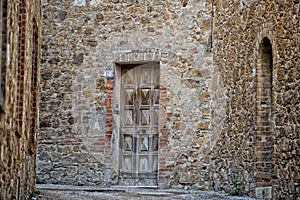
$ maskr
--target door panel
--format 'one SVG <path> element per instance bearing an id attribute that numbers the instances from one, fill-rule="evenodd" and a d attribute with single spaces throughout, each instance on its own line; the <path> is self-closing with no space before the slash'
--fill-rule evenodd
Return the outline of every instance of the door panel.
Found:
<path id="1" fill-rule="evenodd" d="M 127 173 L 131 173 L 133 168 L 133 160 L 132 155 L 126 155 L 126 153 L 123 157 L 123 163 L 122 167 L 123 165 L 122 171 Z"/>
<path id="2" fill-rule="evenodd" d="M 153 103 L 154 105 L 158 105 L 159 103 L 159 94 L 160 92 L 159 88 L 155 88 L 153 92 Z"/>
<path id="3" fill-rule="evenodd" d="M 123 142 L 124 146 L 123 147 L 124 151 L 129 152 L 133 152 L 133 136 L 131 135 L 124 134 L 123 137 L 124 141 Z"/>
<path id="4" fill-rule="evenodd" d="M 135 90 L 132 88 L 125 88 L 124 91 L 125 95 L 124 96 L 124 101 L 126 107 L 126 105 L 130 106 L 133 106 L 134 104 L 135 94 Z"/>
<path id="5" fill-rule="evenodd" d="M 139 119 L 141 127 L 142 126 L 146 126 L 150 125 L 150 109 L 148 108 L 149 109 L 145 108 L 143 108 L 139 110 L 140 114 L 140 119 Z"/>
<path id="6" fill-rule="evenodd" d="M 140 94 L 140 98 L 139 96 L 141 103 L 141 105 L 150 105 L 151 99 L 151 88 L 141 88 L 140 91 L 141 91 Z"/>
<path id="7" fill-rule="evenodd" d="M 159 63 L 148 63 L 150 64 L 136 65 L 132 65 L 122 66 L 121 105 L 120 150 L 121 148 L 120 157 L 121 157 L 120 162 L 119 184 L 129 186 L 150 186 L 157 185 L 159 134 L 158 126 L 159 118 Z"/>
<path id="8" fill-rule="evenodd" d="M 153 152 L 154 151 L 158 151 L 158 146 L 159 142 L 158 138 L 158 134 L 153 134 L 152 145 Z"/>
<path id="9" fill-rule="evenodd" d="M 132 126 L 135 120 L 134 114 L 134 110 L 132 109 L 124 109 L 124 117 L 123 115 L 124 119 L 124 126 Z"/>

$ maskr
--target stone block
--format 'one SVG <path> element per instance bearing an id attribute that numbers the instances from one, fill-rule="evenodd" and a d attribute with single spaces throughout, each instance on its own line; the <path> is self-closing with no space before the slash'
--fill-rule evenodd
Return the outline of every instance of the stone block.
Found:
<path id="1" fill-rule="evenodd" d="M 207 122 L 199 122 L 197 126 L 198 129 L 201 130 L 208 130 L 210 125 L 210 121 L 205 121 Z"/>
<path id="2" fill-rule="evenodd" d="M 263 199 L 272 199 L 272 187 L 258 187 L 260 188 L 255 188 L 255 194 L 256 198 Z"/>

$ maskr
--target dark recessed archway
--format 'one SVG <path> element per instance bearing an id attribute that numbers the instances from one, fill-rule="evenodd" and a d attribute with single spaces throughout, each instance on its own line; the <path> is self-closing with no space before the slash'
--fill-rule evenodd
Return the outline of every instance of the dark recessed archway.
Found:
<path id="1" fill-rule="evenodd" d="M 265 37 L 262 40 L 259 47 L 259 57 L 258 62 L 257 71 L 256 108 L 257 111 L 256 116 L 257 117 L 256 124 L 256 149 L 256 169 L 257 173 L 256 178 L 256 187 L 264 187 L 271 186 L 272 172 L 272 155 L 273 151 L 272 128 L 271 118 L 272 112 L 272 97 L 273 99 L 272 90 L 272 78 L 273 64 L 272 47 L 271 43 L 269 39 Z"/>

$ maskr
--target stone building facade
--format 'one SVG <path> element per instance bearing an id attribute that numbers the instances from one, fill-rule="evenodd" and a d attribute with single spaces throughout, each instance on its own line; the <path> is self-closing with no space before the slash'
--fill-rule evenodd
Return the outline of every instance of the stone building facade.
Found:
<path id="1" fill-rule="evenodd" d="M 299 1 L 217 1 L 214 22 L 214 66 L 221 75 L 222 88 L 216 87 L 216 91 L 221 92 L 225 89 L 226 93 L 225 118 L 221 129 L 217 130 L 220 139 L 213 150 L 212 160 L 214 164 L 213 179 L 213 188 L 217 190 L 224 190 L 228 192 L 232 189 L 232 179 L 238 179 L 244 192 L 254 196 L 271 196 L 275 199 L 298 199 L 300 192 L 300 180 L 299 123 L 300 116 L 299 109 L 300 104 L 299 97 L 300 64 L 299 57 Z M 219 116 L 218 110 L 215 110 L 213 116 Z"/>
<path id="2" fill-rule="evenodd" d="M 135 186 L 151 186 L 196 189 L 212 189 L 253 196 L 272 195 L 277 198 L 294 197 L 299 195 L 299 153 L 298 114 L 299 98 L 299 65 L 298 56 L 299 42 L 297 38 L 299 3 L 295 1 L 284 2 L 240 1 L 182 0 L 174 1 L 126 0 L 68 0 L 59 2 L 48 0 L 43 2 L 43 41 L 42 48 L 39 150 L 37 172 L 37 181 L 43 183 L 110 186 L 114 185 Z M 281 73 L 287 79 L 280 79 Z"/>
<path id="3" fill-rule="evenodd" d="M 211 75 L 212 55 L 210 51 L 211 23 L 211 4 L 204 1 L 127 1 L 65 1 L 57 3 L 50 1 L 44 1 L 43 30 L 43 52 L 41 76 L 41 101 L 38 176 L 41 182 L 69 184 L 87 184 L 106 185 L 117 184 L 119 177 L 119 143 L 121 139 L 117 138 L 119 134 L 119 101 L 123 98 L 118 98 L 118 91 L 121 84 L 119 76 L 120 70 L 133 64 L 138 65 L 150 63 L 158 63 L 160 77 L 159 100 L 160 110 L 153 111 L 159 118 L 160 135 L 159 140 L 159 160 L 151 159 L 159 165 L 158 186 L 167 187 L 170 181 L 177 187 L 183 187 L 187 184 L 208 188 L 209 182 L 205 181 L 204 185 L 198 186 L 199 180 L 208 179 L 208 146 L 206 151 L 200 150 L 197 141 L 200 140 L 202 146 L 208 145 L 209 137 L 208 132 L 210 117 L 209 105 L 207 93 L 209 80 Z M 189 172 L 185 171 L 189 167 Z"/>
<path id="4" fill-rule="evenodd" d="M 0 199 L 27 199 L 33 194 L 35 186 L 36 163 L 37 149 L 37 137 L 39 93 L 39 73 L 41 34 L 41 2 L 37 0 L 22 0 L 18 1 L 2 0 L 0 3 L 0 13 L 1 19 L 0 23 L 1 41 L 1 63 L 0 76 L 1 80 L 0 85 L 0 164 Z"/>

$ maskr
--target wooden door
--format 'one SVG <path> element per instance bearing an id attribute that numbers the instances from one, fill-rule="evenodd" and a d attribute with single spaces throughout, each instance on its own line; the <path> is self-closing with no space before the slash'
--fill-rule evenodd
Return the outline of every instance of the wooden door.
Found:
<path id="1" fill-rule="evenodd" d="M 146 64 L 126 65 L 121 67 L 122 72 L 121 103 L 120 151 L 120 163 L 119 184 L 121 185 L 134 186 L 156 186 L 157 184 L 158 167 L 159 121 L 159 95 L 160 91 L 159 86 L 159 63 L 150 63 Z"/>

